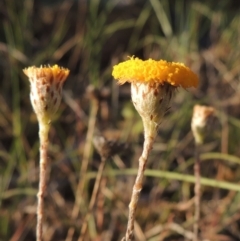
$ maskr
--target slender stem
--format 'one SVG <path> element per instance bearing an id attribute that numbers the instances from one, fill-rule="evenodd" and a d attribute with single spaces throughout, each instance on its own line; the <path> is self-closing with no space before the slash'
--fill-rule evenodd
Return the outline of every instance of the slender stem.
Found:
<path id="1" fill-rule="evenodd" d="M 148 157 L 153 145 L 154 141 L 154 137 L 150 136 L 145 136 L 145 138 L 142 155 L 139 159 L 139 166 L 137 175 L 134 186 L 133 185 L 133 190 L 130 203 L 129 206 L 129 214 L 127 228 L 125 239 L 122 240 L 128 241 L 132 241 L 134 237 L 134 223 L 137 206 L 138 201 L 139 197 L 143 184 L 144 172 L 145 170 Z"/>
<path id="2" fill-rule="evenodd" d="M 195 195 L 194 199 L 195 205 L 194 222 L 193 231 L 194 235 L 193 236 L 193 241 L 198 241 L 198 235 L 200 216 L 200 209 L 201 191 L 201 178 L 200 161 L 200 157 L 199 144 L 196 144 L 195 147 L 195 159 L 194 168 L 195 184 L 194 191 Z"/>
<path id="3" fill-rule="evenodd" d="M 42 241 L 43 239 L 43 226 L 44 206 L 44 196 L 46 188 L 47 178 L 47 170 L 48 160 L 47 156 L 48 142 L 48 136 L 50 125 L 48 124 L 43 123 L 39 122 L 39 128 L 40 148 L 40 163 L 39 184 L 39 188 L 37 196 L 38 200 L 37 213 L 37 226 L 36 231 L 37 241 Z"/>
<path id="4" fill-rule="evenodd" d="M 84 241 L 84 237 L 87 229 L 87 223 L 90 216 L 92 212 L 98 194 L 101 181 L 103 173 L 104 167 L 105 167 L 106 159 L 105 157 L 102 157 L 101 160 L 95 182 L 91 198 L 88 209 L 88 212 L 84 219 L 83 224 L 82 226 L 80 235 L 78 241 Z"/>

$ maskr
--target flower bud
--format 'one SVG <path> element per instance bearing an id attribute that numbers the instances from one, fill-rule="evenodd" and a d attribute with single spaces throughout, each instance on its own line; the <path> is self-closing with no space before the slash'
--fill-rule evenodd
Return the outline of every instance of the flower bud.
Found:
<path id="1" fill-rule="evenodd" d="M 53 116 L 58 109 L 62 96 L 62 86 L 69 74 L 69 70 L 67 69 L 61 68 L 57 65 L 50 67 L 42 67 L 38 68 L 34 66 L 24 69 L 23 72 L 28 76 L 30 83 L 30 95 L 31 103 L 39 121 L 41 122 L 48 123 L 52 120 Z"/>

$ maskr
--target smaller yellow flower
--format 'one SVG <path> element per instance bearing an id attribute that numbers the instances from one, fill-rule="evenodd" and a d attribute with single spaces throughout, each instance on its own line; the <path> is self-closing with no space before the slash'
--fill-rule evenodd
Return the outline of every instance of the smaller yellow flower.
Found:
<path id="1" fill-rule="evenodd" d="M 173 86 L 186 88 L 191 87 L 197 87 L 198 83 L 198 78 L 196 74 L 195 74 L 187 67 L 182 63 L 168 62 L 164 60 L 156 61 L 151 59 L 144 61 L 137 58 L 131 57 L 130 59 L 115 66 L 114 66 L 112 74 L 115 79 L 118 79 L 120 84 L 127 82 L 134 83 L 157 83 L 162 84 L 167 83 Z"/>
<path id="2" fill-rule="evenodd" d="M 31 87 L 30 95 L 31 103 L 39 121 L 42 121 L 48 124 L 57 110 L 59 106 L 62 96 L 62 86 L 69 74 L 69 70 L 62 68 L 57 65 L 55 65 L 51 67 L 34 67 L 36 66 L 29 67 L 23 70 L 24 74 L 28 76 L 30 83 L 30 89 Z"/>

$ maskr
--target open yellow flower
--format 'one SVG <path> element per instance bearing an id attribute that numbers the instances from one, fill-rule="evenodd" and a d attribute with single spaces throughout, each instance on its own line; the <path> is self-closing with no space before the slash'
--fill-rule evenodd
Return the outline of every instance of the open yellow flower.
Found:
<path id="1" fill-rule="evenodd" d="M 59 106 L 61 100 L 62 94 L 62 86 L 69 74 L 69 70 L 62 68 L 57 65 L 50 67 L 37 67 L 33 66 L 25 69 L 23 71 L 28 77 L 30 82 L 30 86 L 31 90 L 30 95 L 31 102 L 38 119 L 41 121 L 50 122 L 53 116 L 57 110 Z"/>
<path id="2" fill-rule="evenodd" d="M 156 61 L 151 59 L 144 61 L 138 58 L 131 57 L 130 59 L 115 66 L 114 66 L 112 74 L 115 79 L 118 79 L 120 84 L 127 82 L 134 83 L 147 83 L 152 84 L 154 83 L 163 84 L 167 83 L 173 86 L 186 88 L 191 87 L 197 87 L 198 83 L 198 78 L 196 74 L 195 74 L 187 67 L 183 63 L 169 62 L 162 60 Z"/>
<path id="3" fill-rule="evenodd" d="M 174 92 L 177 87 L 184 87 L 182 88 L 195 87 L 198 85 L 198 77 L 187 67 L 181 63 L 168 62 L 163 60 L 157 61 L 150 59 L 145 61 L 132 57 L 130 59 L 113 67 L 113 71 L 112 74 L 114 78 L 118 80 L 120 84 L 127 82 L 131 83 L 131 95 L 134 106 L 142 118 L 144 129 L 144 137 L 145 137 L 142 155 L 139 159 L 139 165 L 138 172 L 133 189 L 131 200 L 129 207 L 129 214 L 126 235 L 123 241 L 133 241 L 134 222 L 137 204 L 142 187 L 144 174 L 148 157 L 153 145 L 157 132 L 157 130 L 165 113 L 168 108 Z"/>
<path id="4" fill-rule="evenodd" d="M 120 84 L 127 82 L 131 83 L 131 93 L 133 104 L 143 120 L 143 125 L 152 123 L 154 129 L 161 123 L 162 118 L 169 106 L 174 90 L 178 87 L 188 88 L 189 87 L 196 87 L 198 84 L 198 77 L 187 67 L 183 63 L 168 62 L 164 60 L 157 61 L 150 59 L 145 61 L 132 57 L 126 61 L 114 66 L 112 74 L 114 78 L 118 80 Z M 145 129 L 145 135 L 149 128 Z"/>

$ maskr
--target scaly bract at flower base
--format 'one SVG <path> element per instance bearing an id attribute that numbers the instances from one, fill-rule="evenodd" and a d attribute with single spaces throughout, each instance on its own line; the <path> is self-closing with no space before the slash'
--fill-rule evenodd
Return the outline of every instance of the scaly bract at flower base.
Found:
<path id="1" fill-rule="evenodd" d="M 127 82 L 134 83 L 157 83 L 162 84 L 167 83 L 173 86 L 186 88 L 191 87 L 197 87 L 198 83 L 198 78 L 196 74 L 195 74 L 187 67 L 182 63 L 172 62 L 168 62 L 164 60 L 155 61 L 151 59 L 144 61 L 138 58 L 131 57 L 130 59 L 126 61 L 114 66 L 112 74 L 115 79 L 118 79 L 120 84 Z"/>
<path id="2" fill-rule="evenodd" d="M 28 67 L 22 71 L 28 76 L 30 83 L 31 90 L 30 95 L 31 103 L 39 121 L 50 122 L 58 108 L 61 100 L 62 94 L 62 86 L 69 74 L 69 70 L 62 68 L 57 65 L 50 67 L 34 67 L 36 66 Z"/>

